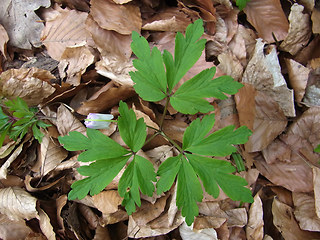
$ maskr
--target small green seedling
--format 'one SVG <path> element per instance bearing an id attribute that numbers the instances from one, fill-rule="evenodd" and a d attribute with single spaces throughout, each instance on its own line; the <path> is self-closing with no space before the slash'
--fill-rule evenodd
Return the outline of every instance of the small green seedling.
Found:
<path id="1" fill-rule="evenodd" d="M 30 129 L 34 136 L 40 143 L 44 135 L 40 130 L 40 128 L 44 128 L 51 126 L 40 120 L 37 114 L 38 112 L 38 108 L 30 108 L 25 101 L 18 97 L 16 99 L 4 101 L 0 109 L 0 148 L 3 143 L 6 136 L 8 135 L 11 139 L 16 141 L 19 137 L 21 140 Z"/>
<path id="2" fill-rule="evenodd" d="M 162 117 L 158 124 L 160 130 L 155 129 L 155 135 L 159 135 L 168 140 L 180 153 L 163 161 L 156 173 L 151 162 L 136 153 L 153 137 L 147 138 L 147 126 L 142 118 L 138 119 L 133 110 L 128 108 L 127 104 L 121 101 L 119 107 L 118 127 L 121 136 L 128 148 L 123 147 L 97 130 L 88 128 L 86 136 L 78 132 L 70 132 L 67 136 L 59 137 L 60 143 L 69 151 L 86 150 L 78 156 L 78 161 L 91 162 L 91 165 L 78 167 L 78 173 L 88 177 L 72 184 L 68 197 L 71 200 L 84 198 L 87 194 L 94 195 L 102 191 L 117 175 L 126 166 L 118 185 L 119 195 L 124 198 L 122 203 L 129 215 L 136 211 L 136 206 L 141 206 L 140 192 L 151 197 L 155 191 L 154 182 L 156 182 L 156 193 L 160 194 L 170 189 L 173 184 L 177 184 L 177 204 L 188 225 L 192 223 L 199 212 L 197 202 L 201 202 L 203 197 L 202 184 L 206 192 L 217 198 L 221 189 L 234 201 L 253 202 L 251 191 L 245 187 L 247 183 L 244 178 L 231 174 L 237 170 L 230 162 L 213 158 L 232 154 L 237 150 L 234 145 L 245 143 L 252 132 L 244 126 L 237 129 L 233 126 L 228 126 L 215 132 L 209 133 L 215 122 L 215 114 L 206 114 L 202 119 L 198 118 L 191 123 L 184 133 L 182 145 L 177 143 L 169 137 L 162 127 L 169 103 L 176 110 L 184 114 L 208 113 L 214 110 L 213 106 L 204 98 L 214 97 L 220 99 L 227 99 L 226 94 L 235 94 L 243 85 L 235 81 L 229 76 L 223 76 L 212 80 L 215 73 L 215 68 L 206 69 L 184 83 L 175 92 L 173 89 L 186 73 L 199 59 L 205 46 L 206 40 L 200 38 L 204 32 L 202 20 L 198 20 L 187 27 L 185 37 L 179 31 L 176 36 L 174 57 L 165 49 L 162 54 L 155 46 L 151 51 L 147 40 L 134 31 L 132 35 L 132 42 L 131 47 L 137 58 L 132 62 L 137 71 L 129 73 L 135 84 L 134 89 L 143 100 L 154 102 L 165 100 L 165 106 Z"/>
<path id="3" fill-rule="evenodd" d="M 236 4 L 240 11 L 241 11 L 245 8 L 247 4 L 250 0 L 236 0 Z"/>

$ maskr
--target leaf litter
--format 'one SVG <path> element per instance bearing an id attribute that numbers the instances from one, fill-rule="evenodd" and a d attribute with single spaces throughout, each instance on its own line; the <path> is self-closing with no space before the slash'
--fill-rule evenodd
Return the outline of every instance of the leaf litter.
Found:
<path id="1" fill-rule="evenodd" d="M 1 96 L 11 99 L 21 97 L 31 106 L 39 106 L 44 116 L 52 126 L 46 131 L 44 140 L 40 145 L 29 135 L 15 145 L 6 138 L 1 149 L 0 239 L 29 239 L 35 236 L 50 239 L 120 239 L 125 238 L 178 239 L 277 239 L 280 235 L 285 239 L 305 239 L 320 238 L 319 154 L 313 151 L 320 143 L 319 63 L 320 53 L 316 46 L 319 42 L 319 7 L 315 1 L 299 1 L 291 5 L 288 1 L 248 1 L 243 11 L 239 10 L 232 0 L 194 1 L 177 0 L 172 4 L 155 0 L 128 1 L 96 0 L 87 1 L 69 0 L 57 0 L 53 3 L 36 1 L 26 7 L 18 0 L 6 0 L 0 10 L 0 30 Z M 173 186 L 168 192 L 158 196 L 142 196 L 141 205 L 133 215 L 128 216 L 121 204 L 125 192 L 116 190 L 124 186 L 119 180 L 125 169 L 121 170 L 105 190 L 95 196 L 73 201 L 66 198 L 72 183 L 82 178 L 75 169 L 88 164 L 75 161 L 81 152 L 64 150 L 56 139 L 73 131 L 87 134 L 83 122 L 88 113 L 111 113 L 115 116 L 119 115 L 119 101 L 125 101 L 148 124 L 157 128 L 156 122 L 163 102 L 148 105 L 137 98 L 129 72 L 135 70 L 132 61 L 135 57 L 130 47 L 132 30 L 138 32 L 147 38 L 149 47 L 155 46 L 173 53 L 176 31 L 183 32 L 189 24 L 201 17 L 205 23 L 205 32 L 203 36 L 208 42 L 200 59 L 178 86 L 204 69 L 217 66 L 217 76 L 230 75 L 237 81 L 244 83 L 244 87 L 226 102 L 215 99 L 213 95 L 208 96 L 217 116 L 215 131 L 231 122 L 237 126 L 247 125 L 253 132 L 249 141 L 238 149 L 248 168 L 244 175 L 254 196 L 254 203 L 240 205 L 222 193 L 215 199 L 204 191 L 204 199 L 198 204 L 200 215 L 196 217 L 193 226 L 188 227 L 176 205 L 177 186 Z M 177 155 L 167 142 L 154 138 L 137 157 L 137 162 L 149 159 L 156 169 L 165 159 Z M 162 126 L 175 141 L 183 143 L 183 134 L 195 116 L 178 114 L 171 109 Z M 20 67 L 38 54 L 60 61 L 55 67 L 48 69 L 36 66 Z M 112 130 L 102 132 L 124 146 L 115 123 Z"/>

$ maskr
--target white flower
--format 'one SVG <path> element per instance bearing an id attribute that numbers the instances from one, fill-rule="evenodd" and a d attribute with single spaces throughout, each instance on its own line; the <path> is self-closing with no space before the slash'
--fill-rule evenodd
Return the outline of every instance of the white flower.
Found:
<path id="1" fill-rule="evenodd" d="M 111 114 L 103 114 L 93 113 L 89 113 L 89 114 L 85 120 L 84 124 L 85 124 L 87 128 L 98 129 L 107 129 L 109 126 L 111 121 L 112 122 L 114 121 L 112 120 L 114 116 Z"/>

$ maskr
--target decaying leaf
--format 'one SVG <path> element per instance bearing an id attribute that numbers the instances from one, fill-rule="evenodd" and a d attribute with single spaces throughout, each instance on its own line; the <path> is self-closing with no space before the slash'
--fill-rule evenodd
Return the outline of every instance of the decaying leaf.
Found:
<path id="1" fill-rule="evenodd" d="M 308 42 L 310 38 L 311 34 L 310 16 L 308 14 L 304 13 L 303 12 L 304 8 L 303 6 L 296 3 L 294 4 L 293 4 L 291 8 L 291 12 L 289 16 L 290 25 L 288 34 L 280 46 L 283 50 L 288 52 L 293 55 L 294 55 L 300 50 L 307 45 Z"/>
<path id="2" fill-rule="evenodd" d="M 0 89 L 3 95 L 8 98 L 14 98 L 19 97 L 26 101 L 28 105 L 33 106 L 40 104 L 43 100 L 52 94 L 56 89 L 49 84 L 50 79 L 56 79 L 49 71 L 35 68 L 22 68 L 18 69 L 10 69 L 0 74 Z"/>
<path id="3" fill-rule="evenodd" d="M 116 31 L 121 34 L 125 34 L 130 35 L 132 31 L 140 32 L 142 22 L 139 8 L 136 6 L 130 3 L 122 5 L 118 5 L 111 0 L 91 0 L 91 11 L 90 13 L 93 18 L 103 29 Z"/>
<path id="4" fill-rule="evenodd" d="M 61 57 L 61 61 L 59 63 L 59 69 L 60 77 L 62 78 L 66 78 L 66 83 L 77 86 L 80 84 L 82 75 L 86 70 L 86 68 L 94 62 L 94 56 L 88 48 L 84 46 L 81 46 L 77 47 L 67 47 L 63 53 Z"/>
<path id="5" fill-rule="evenodd" d="M 287 35 L 289 26 L 288 21 L 282 9 L 281 5 L 280 0 L 252 0 L 248 2 L 244 11 L 247 16 L 248 21 L 252 24 L 257 31 L 258 32 L 258 36 L 268 42 L 274 42 L 275 40 L 280 41 L 284 39 Z M 276 39 L 272 36 L 274 35 Z"/>
<path id="6" fill-rule="evenodd" d="M 237 108 L 239 115 L 240 124 L 245 125 L 250 128 L 254 133 L 249 137 L 249 141 L 245 145 L 246 151 L 251 152 L 261 151 L 269 145 L 285 128 L 287 124 L 287 119 L 277 103 L 269 96 L 260 91 L 255 90 L 253 86 L 249 84 L 245 84 L 245 86 L 239 90 L 239 92 L 235 95 L 235 99 L 237 104 Z"/>
<path id="7" fill-rule="evenodd" d="M 63 53 L 67 47 L 74 46 L 81 46 L 85 45 L 90 38 L 89 34 L 85 28 L 85 21 L 88 15 L 88 14 L 83 12 L 79 12 L 75 10 L 66 10 L 62 11 L 50 10 L 58 13 L 53 19 L 47 21 L 45 27 L 42 32 L 41 37 L 41 41 L 46 47 L 50 56 L 54 59 L 58 61 L 60 60 Z"/>
<path id="8" fill-rule="evenodd" d="M 311 71 L 309 75 L 308 82 L 306 89 L 305 94 L 303 101 L 303 103 L 307 105 L 308 106 L 320 106 L 320 83 L 319 79 L 320 73 L 320 68 L 318 68 L 316 69 Z"/>
<path id="9" fill-rule="evenodd" d="M 314 197 L 310 194 L 306 193 L 294 193 L 292 194 L 294 205 L 294 215 L 298 222 L 301 229 L 303 230 L 320 232 L 320 218 L 316 215 L 315 206 L 315 201 Z"/>
<path id="10" fill-rule="evenodd" d="M 0 238 L 5 240 L 9 240 L 26 239 L 26 238 L 32 231 L 26 224 L 24 220 L 20 220 L 16 221 L 10 220 L 6 215 L 2 214 L 0 214 Z"/>
<path id="11" fill-rule="evenodd" d="M 192 227 L 189 226 L 184 222 L 179 228 L 180 235 L 183 240 L 218 240 L 218 237 L 216 231 L 212 228 L 203 229 L 199 231 L 195 232 L 193 231 Z"/>
<path id="12" fill-rule="evenodd" d="M 36 15 L 35 11 L 41 7 L 49 7 L 51 3 L 50 0 L 35 0 L 27 4 L 22 0 L 2 0 L 0 8 L 0 21 L 7 31 L 10 38 L 10 44 L 18 48 L 27 49 L 32 49 L 32 47 L 41 47 L 40 34 L 43 28 L 43 24 L 40 18 Z"/>
<path id="13" fill-rule="evenodd" d="M 218 59 L 220 63 L 218 66 L 220 70 L 224 72 L 226 75 L 230 75 L 235 81 L 239 81 L 241 79 L 243 72 L 243 67 L 238 59 L 230 52 L 224 52 L 218 56 Z"/>
<path id="14" fill-rule="evenodd" d="M 313 172 L 313 178 L 314 192 L 315 210 L 317 217 L 320 218 L 320 169 L 316 167 L 314 167 L 312 168 Z"/>
<path id="15" fill-rule="evenodd" d="M 274 99 L 279 105 L 282 110 L 287 117 L 295 117 L 295 112 L 293 95 L 293 91 L 287 88 L 286 82 L 284 78 L 281 73 L 281 69 L 279 63 L 277 53 L 274 47 L 269 54 L 265 55 L 264 52 L 264 44 L 261 39 L 258 39 L 256 45 L 254 54 L 247 66 L 243 76 L 242 82 L 252 84 L 257 90 L 262 92 Z"/>
<path id="16" fill-rule="evenodd" d="M 315 8 L 314 8 L 312 12 L 311 18 L 312 22 L 312 32 L 315 34 L 320 33 L 320 10 L 319 10 Z"/>
<path id="17" fill-rule="evenodd" d="M 254 196 L 254 201 L 249 210 L 249 218 L 248 223 L 246 227 L 246 235 L 248 240 L 262 240 L 264 235 L 264 229 L 263 231 L 264 224 L 263 215 L 263 211 L 262 202 L 260 197 L 257 193 L 255 197 Z"/>
<path id="18" fill-rule="evenodd" d="M 18 187 L 10 187 L 6 188 L 0 189 L 0 212 L 6 215 L 11 220 L 19 221 L 25 219 L 29 220 L 38 216 L 38 213 L 36 209 L 36 203 L 37 199 L 24 190 Z"/>
<path id="19" fill-rule="evenodd" d="M 45 211 L 44 211 L 40 208 L 38 208 L 39 216 L 39 222 L 42 233 L 45 235 L 48 240 L 54 240 L 56 239 L 56 235 L 50 222 L 50 219 L 48 215 L 47 215 Z"/>
<path id="20" fill-rule="evenodd" d="M 119 194 L 117 190 L 107 190 L 109 191 L 104 191 L 96 195 L 92 196 L 92 200 L 95 207 L 104 214 L 109 214 L 117 212 L 119 207 L 120 206 L 123 199 L 119 196 Z"/>
<path id="21" fill-rule="evenodd" d="M 7 32 L 4 27 L 0 24 L 0 50 L 3 56 L 6 57 L 7 57 L 7 42 L 9 41 L 9 37 L 7 33 Z"/>

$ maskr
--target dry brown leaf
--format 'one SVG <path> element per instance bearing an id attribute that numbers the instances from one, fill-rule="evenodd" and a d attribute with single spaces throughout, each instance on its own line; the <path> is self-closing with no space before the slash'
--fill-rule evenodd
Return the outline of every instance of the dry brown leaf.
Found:
<path id="1" fill-rule="evenodd" d="M 230 52 L 224 52 L 218 56 L 219 64 L 217 67 L 227 75 L 230 75 L 235 81 L 239 81 L 242 77 L 243 71 L 243 67 L 238 59 Z"/>
<path id="2" fill-rule="evenodd" d="M 38 153 L 38 158 L 36 164 L 32 167 L 32 171 L 38 173 L 34 175 L 36 176 L 43 176 L 47 175 L 50 171 L 54 170 L 68 155 L 68 151 L 61 147 L 58 141 L 47 134 L 45 134 L 40 145 L 40 149 Z"/>
<path id="3" fill-rule="evenodd" d="M 54 240 L 56 239 L 56 235 L 50 222 L 50 219 L 48 215 L 40 208 L 38 208 L 39 217 L 39 222 L 40 228 L 43 234 L 46 236 L 47 240 Z"/>
<path id="4" fill-rule="evenodd" d="M 179 228 L 179 232 L 182 239 L 185 240 L 218 240 L 217 232 L 212 228 L 208 228 L 197 231 L 198 232 L 193 231 L 192 227 L 190 226 L 189 226 L 184 222 Z"/>
<path id="5" fill-rule="evenodd" d="M 262 202 L 260 197 L 257 193 L 254 198 L 254 201 L 250 207 L 250 208 L 248 213 L 249 217 L 248 223 L 246 227 L 246 236 L 248 240 L 262 240 L 264 235 L 264 229 L 263 231 L 264 224 L 263 215 L 263 211 Z"/>
<path id="6" fill-rule="evenodd" d="M 100 27 L 93 19 L 91 15 L 89 15 L 86 21 L 86 29 L 90 32 L 91 36 L 102 56 L 106 56 L 111 55 L 116 56 L 121 59 L 129 60 L 130 56 L 131 56 L 132 52 L 130 45 L 132 40 L 130 35 L 124 35 L 117 32 L 116 31 L 106 30 Z"/>
<path id="7" fill-rule="evenodd" d="M 315 8 L 314 8 L 312 12 L 311 18 L 312 22 L 312 32 L 315 34 L 319 34 L 320 32 L 320 10 L 319 10 Z"/>
<path id="8" fill-rule="evenodd" d="M 236 209 L 232 209 L 225 211 L 227 216 L 227 223 L 228 227 L 244 227 L 247 223 L 248 221 L 247 216 L 247 212 L 245 208 L 234 208 Z"/>
<path id="9" fill-rule="evenodd" d="M 282 9 L 281 5 L 280 0 L 250 0 L 247 4 L 244 10 L 246 14 L 248 20 L 254 27 L 258 33 L 259 37 L 270 43 L 275 41 L 272 35 L 273 33 L 277 41 L 284 40 L 288 33 L 289 25 L 288 21 Z"/>
<path id="10" fill-rule="evenodd" d="M 173 147 L 168 145 L 163 145 L 161 146 L 160 146 L 145 152 L 146 154 L 154 163 L 159 164 L 163 162 L 168 158 L 173 156 Z"/>
<path id="11" fill-rule="evenodd" d="M 79 211 L 84 218 L 85 218 L 87 223 L 88 223 L 90 229 L 96 229 L 99 224 L 99 219 L 96 213 L 88 206 L 83 204 L 79 204 L 78 207 Z"/>
<path id="12" fill-rule="evenodd" d="M 103 227 L 99 225 L 98 225 L 96 229 L 95 234 L 93 240 L 112 240 L 109 234 L 108 228 L 107 227 Z"/>
<path id="13" fill-rule="evenodd" d="M 294 192 L 309 192 L 313 190 L 312 171 L 311 165 L 317 165 L 319 158 L 319 154 L 313 152 L 313 150 L 320 142 L 320 108 L 315 107 L 309 109 L 303 113 L 301 117 L 289 127 L 287 133 L 280 136 L 280 140 L 276 140 L 265 149 L 263 151 L 264 160 L 262 157 L 257 158 L 255 164 L 257 168 L 261 173 L 263 175 L 275 184 L 282 186 Z"/>
<path id="14" fill-rule="evenodd" d="M 83 102 L 82 106 L 78 109 L 77 108 L 77 112 L 83 115 L 87 115 L 90 113 L 97 113 L 105 111 L 118 104 L 120 100 L 125 100 L 130 97 L 134 96 L 136 94 L 133 88 L 131 87 L 121 86 L 119 87 L 113 87 L 106 91 L 101 93 L 96 99 Z"/>
<path id="15" fill-rule="evenodd" d="M 305 67 L 301 64 L 297 62 L 292 59 L 285 59 L 285 61 L 288 71 L 290 84 L 294 91 L 295 99 L 299 104 L 302 100 L 305 93 L 306 85 L 307 87 L 308 78 L 310 71 L 311 70 Z"/>
<path id="16" fill-rule="evenodd" d="M 10 187 L 6 188 L 0 189 L 0 212 L 6 215 L 11 220 L 19 221 L 25 219 L 29 220 L 38 216 L 38 213 L 36 209 L 36 203 L 37 199 L 24 190 L 18 187 Z"/>
<path id="17" fill-rule="evenodd" d="M 66 6 L 72 9 L 76 9 L 80 11 L 87 12 L 91 11 L 90 10 L 89 4 L 90 0 L 55 0 L 55 2 L 60 4 L 64 6 Z"/>
<path id="18" fill-rule="evenodd" d="M 66 48 L 70 46 L 82 46 L 86 44 L 90 39 L 89 33 L 86 30 L 85 25 L 85 21 L 88 15 L 88 14 L 83 12 L 79 12 L 75 10 L 65 10 L 59 12 L 54 19 L 49 20 L 46 21 L 46 25 L 42 32 L 41 36 L 41 40 L 46 47 L 50 56 L 55 60 L 60 61 L 62 55 Z M 55 11 L 54 9 L 50 11 Z"/>
<path id="19" fill-rule="evenodd" d="M 56 199 L 56 203 L 57 213 L 56 211 L 57 217 L 57 222 L 60 228 L 64 231 L 65 227 L 64 226 L 64 221 L 62 217 L 61 216 L 61 212 L 63 208 L 66 204 L 68 199 L 67 200 L 67 195 L 62 195 Z"/>
<path id="20" fill-rule="evenodd" d="M 86 129 L 84 125 L 63 105 L 60 105 L 57 111 L 57 128 L 61 136 L 65 136 L 66 135 L 70 132 L 73 131 L 77 131 L 84 134 L 86 133 Z"/>
<path id="21" fill-rule="evenodd" d="M 145 30 L 155 31 L 176 32 L 184 32 L 186 28 L 191 22 L 187 15 L 185 14 L 177 8 L 167 8 L 163 11 L 158 13 L 152 17 L 147 19 L 143 24 L 142 29 Z"/>
<path id="22" fill-rule="evenodd" d="M 137 110 L 135 105 L 134 104 L 132 108 L 135 113 L 137 119 L 142 118 L 143 118 L 143 119 L 147 126 L 150 126 L 154 128 L 159 130 L 159 126 L 153 121 L 151 119 L 148 115 L 143 112 L 139 110 Z"/>
<path id="23" fill-rule="evenodd" d="M 319 219 L 320 217 L 320 169 L 316 167 L 314 167 L 312 168 L 313 172 L 313 179 L 314 191 L 315 209 L 316 214 Z"/>
<path id="24" fill-rule="evenodd" d="M 63 177 L 60 178 L 46 185 L 39 187 L 33 187 L 31 186 L 31 182 L 33 179 L 34 178 L 29 175 L 28 175 L 24 177 L 26 178 L 25 179 L 24 181 L 26 190 L 29 192 L 33 192 L 42 191 L 49 189 L 55 185 L 61 180 L 62 180 Z"/>
<path id="25" fill-rule="evenodd" d="M 48 71 L 43 69 L 31 68 L 22 68 L 20 69 L 10 69 L 0 74 L 0 89 L 3 95 L 8 98 L 14 98 L 19 97 L 26 101 L 28 105 L 34 106 L 40 104 L 43 100 L 51 95 L 56 89 L 50 85 L 49 81 L 56 78 Z"/>
<path id="26" fill-rule="evenodd" d="M 291 117 L 295 116 L 294 100 L 293 95 L 293 90 L 288 89 L 286 82 L 284 78 L 281 73 L 281 69 L 278 58 L 277 53 L 274 47 L 269 54 L 265 55 L 264 52 L 264 44 L 261 39 L 258 39 L 256 45 L 254 54 L 247 66 L 243 76 L 242 82 L 251 84 L 259 91 L 260 91 L 274 99 L 279 105 L 282 110 L 286 116 Z"/>
<path id="27" fill-rule="evenodd" d="M 123 199 L 119 196 L 119 194 L 117 190 L 107 190 L 109 191 L 104 191 L 99 193 L 99 194 L 92 196 L 93 203 L 96 208 L 104 214 L 109 214 L 114 213 L 118 211 L 118 208 L 121 204 Z"/>
<path id="28" fill-rule="evenodd" d="M 0 50 L 4 57 L 6 58 L 7 56 L 7 42 L 9 41 L 9 37 L 7 33 L 7 32 L 4 27 L 0 24 Z"/>
<path id="29" fill-rule="evenodd" d="M 293 209 L 287 205 L 274 198 L 272 205 L 273 222 L 276 227 L 282 235 L 284 239 L 296 240 L 307 239 L 315 239 L 319 238 L 320 234 L 307 231 L 305 231 L 301 230 L 293 215 Z"/>
<path id="30" fill-rule="evenodd" d="M 287 119 L 284 115 L 278 104 L 271 98 L 262 92 L 255 90 L 253 86 L 249 84 L 245 84 L 239 91 L 235 96 L 235 101 L 236 99 L 238 114 L 239 112 L 240 125 L 245 125 L 253 131 L 253 133 L 250 137 L 248 142 L 245 145 L 246 151 L 253 152 L 260 151 L 268 146 L 286 127 L 287 123 Z"/>
<path id="31" fill-rule="evenodd" d="M 301 229 L 304 230 L 311 231 L 315 231 L 319 232 L 320 230 L 320 219 L 316 214 L 315 204 L 315 200 L 313 196 L 311 194 L 303 193 L 294 193 L 292 194 L 294 205 L 294 213 L 295 217 L 297 220 Z"/>
<path id="32" fill-rule="evenodd" d="M 122 34 L 130 35 L 132 31 L 140 32 L 142 24 L 141 16 L 140 11 L 138 7 L 130 3 L 123 5 L 119 5 L 115 3 L 111 0 L 91 0 L 91 9 L 90 13 L 94 20 L 98 23 L 101 28 L 108 30 L 112 30 Z"/>
<path id="33" fill-rule="evenodd" d="M 311 32 L 310 17 L 307 13 L 303 13 L 304 8 L 303 6 L 296 3 L 292 5 L 291 10 L 289 17 L 290 24 L 289 31 L 287 36 L 281 44 L 280 47 L 283 50 L 288 52 L 292 55 L 296 55 L 295 54 L 306 46 L 311 36 Z"/>
<path id="34" fill-rule="evenodd" d="M 25 0 L 2 0 L 0 7 L 0 21 L 7 31 L 10 38 L 10 44 L 15 47 L 25 49 L 32 49 L 32 47 L 41 47 L 40 34 L 43 28 L 43 24 L 40 18 L 35 12 L 37 10 L 41 7 L 49 7 L 51 3 L 50 0 L 35 0 L 26 5 Z"/>
<path id="35" fill-rule="evenodd" d="M 88 48 L 84 46 L 81 46 L 77 47 L 67 47 L 63 53 L 60 60 L 58 68 L 59 68 L 59 72 L 61 79 L 66 78 L 66 83 L 77 86 L 80 84 L 82 75 L 86 70 L 87 67 L 91 65 L 94 61 L 94 56 Z"/>
<path id="36" fill-rule="evenodd" d="M 320 81 L 318 80 L 320 75 L 320 68 L 318 68 L 314 70 L 311 70 L 309 75 L 308 82 L 306 89 L 305 94 L 303 101 L 303 103 L 307 105 L 308 106 L 320 106 Z"/>
<path id="37" fill-rule="evenodd" d="M 238 25 L 237 32 L 229 43 L 228 46 L 230 50 L 237 59 L 245 66 L 247 65 L 247 57 L 246 42 L 245 37 L 249 36 L 250 38 L 250 31 L 247 30 L 244 26 L 240 25 Z M 255 43 L 255 40 L 250 40 L 254 43 Z"/>
<path id="38" fill-rule="evenodd" d="M 16 221 L 10 220 L 6 215 L 2 214 L 0 214 L 0 238 L 4 240 L 14 240 L 25 239 L 32 231 L 26 224 L 24 220 L 20 220 Z"/>

